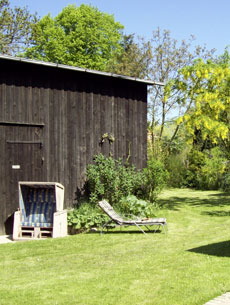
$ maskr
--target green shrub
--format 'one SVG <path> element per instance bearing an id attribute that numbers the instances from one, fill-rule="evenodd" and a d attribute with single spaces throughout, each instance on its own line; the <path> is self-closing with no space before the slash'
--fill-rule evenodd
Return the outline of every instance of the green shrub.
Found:
<path id="1" fill-rule="evenodd" d="M 221 183 L 221 189 L 228 192 L 230 191 L 230 170 L 228 167 L 223 174 L 222 176 Z"/>
<path id="2" fill-rule="evenodd" d="M 218 147 L 217 147 L 201 152 L 194 149 L 190 152 L 189 157 L 189 163 L 187 180 L 189 185 L 190 186 L 198 188 L 198 189 L 211 190 L 219 189 L 224 183 L 223 179 L 227 185 L 228 181 L 228 174 L 226 170 L 226 160 L 223 155 L 221 151 Z"/>
<path id="3" fill-rule="evenodd" d="M 193 149 L 189 152 L 188 157 L 188 169 L 187 173 L 186 182 L 188 187 L 192 187 L 199 188 L 200 186 L 200 179 L 199 177 L 201 172 L 201 168 L 205 165 L 205 154 L 200 151 L 196 149 Z"/>
<path id="4" fill-rule="evenodd" d="M 150 158 L 147 163 L 147 168 L 143 169 L 144 179 L 144 198 L 150 201 L 150 202 L 154 202 L 156 200 L 157 196 L 164 187 L 166 186 L 169 175 L 162 162 L 153 158 Z"/>
<path id="5" fill-rule="evenodd" d="M 198 174 L 198 179 L 199 185 L 201 189 L 210 190 L 220 189 L 222 181 L 224 172 L 225 172 L 226 162 L 225 158 L 223 157 L 222 153 L 218 147 L 215 148 L 211 149 L 209 156 L 206 156 L 205 163 L 202 167 L 199 176 Z"/>
<path id="6" fill-rule="evenodd" d="M 169 174 L 168 185 L 169 187 L 173 187 L 178 188 L 186 186 L 187 169 L 186 169 L 184 157 L 182 154 L 177 154 L 179 155 L 171 155 L 167 158 L 166 163 L 166 170 L 167 168 Z"/>
<path id="7" fill-rule="evenodd" d="M 148 166 L 142 171 L 136 170 L 134 166 L 124 166 L 120 160 L 116 160 L 111 157 L 106 158 L 101 153 L 94 158 L 94 163 L 87 166 L 87 182 L 89 189 L 89 202 L 83 202 L 79 207 L 68 212 L 68 226 L 76 232 L 81 232 L 100 227 L 109 219 L 97 206 L 98 201 L 102 199 L 106 199 L 113 205 L 123 214 L 131 214 L 142 217 L 154 217 L 155 206 L 153 204 L 157 195 L 167 183 L 168 174 L 161 162 L 153 159 L 148 161 Z"/>
<path id="8" fill-rule="evenodd" d="M 71 232 L 78 233 L 85 231 L 88 231 L 93 228 L 98 228 L 102 226 L 107 220 L 108 222 L 108 217 L 96 206 L 92 206 L 91 204 L 87 203 L 83 203 L 80 207 L 72 210 L 68 212 L 67 221 L 68 219 L 68 225 L 70 229 Z"/>
<path id="9" fill-rule="evenodd" d="M 122 197 L 132 194 L 137 194 L 141 189 L 143 181 L 143 176 L 141 172 L 136 170 L 134 166 L 127 167 L 121 164 L 121 160 L 115 160 L 114 158 L 110 157 L 107 158 L 101 154 L 100 154 L 95 157 L 94 164 L 88 165 L 87 170 L 87 176 L 90 196 L 89 199 L 91 203 L 95 204 L 103 198 L 107 199 L 110 203 L 112 205 L 120 201 Z"/>
<path id="10" fill-rule="evenodd" d="M 154 217 L 155 208 L 153 204 L 141 199 L 139 199 L 134 195 L 129 195 L 129 196 L 122 198 L 120 202 L 116 205 L 116 208 L 124 215 L 130 214 L 141 217 Z"/>

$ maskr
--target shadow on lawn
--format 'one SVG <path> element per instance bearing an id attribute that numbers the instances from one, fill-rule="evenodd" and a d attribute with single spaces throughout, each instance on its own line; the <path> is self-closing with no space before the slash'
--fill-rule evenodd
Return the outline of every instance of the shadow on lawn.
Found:
<path id="1" fill-rule="evenodd" d="M 209 207 L 220 206 L 218 207 L 229 205 L 230 203 L 230 194 L 228 193 L 220 193 L 216 194 L 210 194 L 208 199 L 200 199 L 198 204 L 197 203 L 193 203 L 191 204 L 195 206 L 197 205 L 205 205 Z"/>
<path id="2" fill-rule="evenodd" d="M 220 193 L 218 194 L 212 194 L 208 195 L 209 197 L 210 198 L 205 198 L 203 199 L 198 196 L 196 197 L 190 197 L 188 194 L 188 197 L 184 196 L 185 197 L 180 197 L 174 196 L 167 199 L 159 199 L 158 202 L 159 206 L 172 210 L 179 210 L 180 206 L 184 205 L 197 206 L 201 206 L 212 207 L 217 206 L 221 207 L 222 206 L 229 205 L 230 203 L 230 193 Z"/>
<path id="3" fill-rule="evenodd" d="M 186 251 L 202 254 L 215 256 L 222 257 L 230 257 L 230 241 L 223 241 L 225 242 L 221 242 L 207 245 L 191 249 L 190 249 Z"/>
<path id="4" fill-rule="evenodd" d="M 114 230 L 110 229 L 112 230 L 106 230 L 102 232 L 102 234 L 101 233 L 101 231 L 93 231 L 86 233 L 89 234 L 101 234 L 101 235 L 110 234 L 144 234 L 143 232 L 135 230 Z M 155 231 L 154 230 L 150 231 L 145 231 L 146 234 L 165 233 L 159 229 Z"/>
<path id="5" fill-rule="evenodd" d="M 205 211 L 200 214 L 205 215 L 212 216 L 223 217 L 230 216 L 230 210 L 226 211 L 216 210 L 218 211 Z"/>
<path id="6" fill-rule="evenodd" d="M 180 197 L 174 196 L 167 199 L 159 199 L 158 202 L 159 206 L 162 207 L 166 208 L 170 210 L 173 210 L 178 211 L 180 208 L 180 206 L 187 205 L 192 205 L 192 204 L 196 205 L 200 204 L 201 201 L 199 197 L 194 198 L 186 197 Z"/>
<path id="7" fill-rule="evenodd" d="M 159 199 L 158 201 L 158 205 L 161 207 L 168 208 L 166 209 L 178 211 L 179 210 L 179 206 L 183 204 L 182 203 L 181 198 L 177 197 L 171 197 L 168 199 Z"/>

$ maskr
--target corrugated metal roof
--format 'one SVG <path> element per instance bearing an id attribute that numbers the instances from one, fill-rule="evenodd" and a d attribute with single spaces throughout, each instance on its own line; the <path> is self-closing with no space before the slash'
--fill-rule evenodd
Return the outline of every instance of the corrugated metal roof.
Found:
<path id="1" fill-rule="evenodd" d="M 165 83 L 148 80 L 137 78 L 121 75 L 110 73 L 104 72 L 88 69 L 77 67 L 60 64 L 47 62 L 36 60 L 27 59 L 19 57 L 17 57 L 6 55 L 1 55 L 0 53 L 0 59 L 6 59 L 11 60 L 28 63 L 35 64 L 63 69 L 76 71 L 94 74 L 110 77 L 117 78 L 145 83 L 145 84 L 150 85 L 155 85 L 164 86 L 164 84 Z"/>

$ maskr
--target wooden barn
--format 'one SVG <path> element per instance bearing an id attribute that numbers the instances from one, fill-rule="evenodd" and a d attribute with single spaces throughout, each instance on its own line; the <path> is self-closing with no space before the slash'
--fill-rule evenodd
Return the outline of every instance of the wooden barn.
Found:
<path id="1" fill-rule="evenodd" d="M 18 209 L 18 181 L 30 181 L 59 182 L 65 186 L 65 208 L 71 207 L 76 197 L 76 192 L 84 185 L 86 165 L 93 161 L 93 156 L 101 152 L 106 155 L 112 154 L 116 158 L 120 158 L 124 160 L 129 156 L 130 162 L 138 168 L 142 168 L 146 165 L 147 143 L 147 85 L 162 85 L 158 83 L 79 68 L 0 55 L 0 234 L 12 234 L 12 213 Z"/>

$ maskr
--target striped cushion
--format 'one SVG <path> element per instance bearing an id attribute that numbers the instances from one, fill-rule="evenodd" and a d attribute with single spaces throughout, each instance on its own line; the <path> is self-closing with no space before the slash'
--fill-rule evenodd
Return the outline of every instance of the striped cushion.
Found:
<path id="1" fill-rule="evenodd" d="M 54 189 L 33 189 L 31 188 L 28 194 L 27 201 L 24 200 L 24 207 L 22 210 L 22 226 L 33 227 L 53 227 L 53 213 L 54 215 L 56 205 L 55 204 Z"/>

